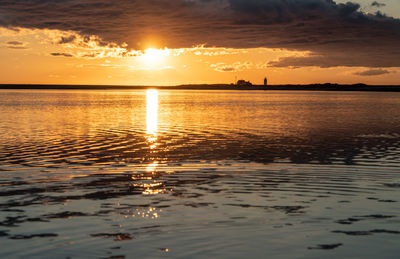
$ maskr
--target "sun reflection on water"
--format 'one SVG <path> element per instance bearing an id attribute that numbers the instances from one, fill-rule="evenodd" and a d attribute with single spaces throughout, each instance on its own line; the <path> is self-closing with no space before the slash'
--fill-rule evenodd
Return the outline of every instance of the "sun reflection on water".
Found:
<path id="1" fill-rule="evenodd" d="M 152 163 L 147 165 L 146 170 L 146 171 L 150 173 L 154 172 L 158 165 L 158 163 L 159 162 L 155 161 Z"/>
<path id="2" fill-rule="evenodd" d="M 147 141 L 149 145 L 151 152 L 156 152 L 155 150 L 158 144 L 157 142 L 158 138 L 157 134 L 158 128 L 158 102 L 159 104 L 158 95 L 158 91 L 154 89 L 149 89 L 146 93 L 146 123 L 147 129 L 146 128 L 147 137 Z M 162 188 L 162 183 L 156 182 L 151 183 L 146 183 L 139 186 L 146 189 L 142 193 L 145 195 L 152 195 L 166 192 L 166 189 Z M 158 161 L 153 161 L 147 165 L 146 170 L 148 174 L 154 174 L 155 171 L 158 165 Z"/>
<path id="3" fill-rule="evenodd" d="M 154 89 L 148 89 L 146 93 L 146 121 L 147 129 L 146 133 L 150 135 L 148 139 L 150 141 L 148 142 L 153 142 L 157 140 L 158 120 L 158 91 Z"/>
<path id="4" fill-rule="evenodd" d="M 150 207 L 146 208 L 142 208 L 130 209 L 119 214 L 122 215 L 126 218 L 131 217 L 147 219 L 152 219 L 152 220 L 160 218 L 161 214 L 163 211 L 164 210 L 154 207 Z"/>

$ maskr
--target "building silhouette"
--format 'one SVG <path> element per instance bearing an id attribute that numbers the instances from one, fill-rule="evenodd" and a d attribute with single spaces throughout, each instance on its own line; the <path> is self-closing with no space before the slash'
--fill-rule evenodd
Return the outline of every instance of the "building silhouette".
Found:
<path id="1" fill-rule="evenodd" d="M 252 85 L 253 84 L 249 81 L 242 80 L 238 80 L 236 84 L 236 86 L 241 87 L 251 87 Z"/>

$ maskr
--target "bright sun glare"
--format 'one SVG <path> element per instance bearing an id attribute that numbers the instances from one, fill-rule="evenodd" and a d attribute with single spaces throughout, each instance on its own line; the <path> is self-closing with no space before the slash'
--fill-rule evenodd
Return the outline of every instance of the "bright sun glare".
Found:
<path id="1" fill-rule="evenodd" d="M 149 68 L 154 68 L 162 64 L 165 58 L 168 54 L 167 50 L 150 48 L 148 50 L 147 48 L 141 56 L 142 63 L 148 67 Z"/>

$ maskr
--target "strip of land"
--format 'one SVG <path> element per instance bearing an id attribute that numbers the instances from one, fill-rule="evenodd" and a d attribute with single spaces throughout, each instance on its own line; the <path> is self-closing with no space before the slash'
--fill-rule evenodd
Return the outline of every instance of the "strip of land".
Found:
<path id="1" fill-rule="evenodd" d="M 188 85 L 166 86 L 138 86 L 116 85 L 57 85 L 35 84 L 0 84 L 0 89 L 46 89 L 69 90 L 79 89 L 86 90 L 119 90 L 142 89 L 153 89 L 184 90 L 262 90 L 267 91 L 272 90 L 287 91 L 285 90 L 306 91 L 363 91 L 386 92 L 400 92 L 400 85 L 375 85 L 355 84 L 347 85 L 326 83 L 328 84 L 291 85 L 275 85 L 263 86 L 259 85 L 247 86 L 239 86 L 232 84 L 194 84 Z"/>

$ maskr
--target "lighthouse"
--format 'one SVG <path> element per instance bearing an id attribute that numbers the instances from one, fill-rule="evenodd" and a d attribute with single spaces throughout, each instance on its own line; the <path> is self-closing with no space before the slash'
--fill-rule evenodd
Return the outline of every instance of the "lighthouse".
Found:
<path id="1" fill-rule="evenodd" d="M 267 77 L 265 77 L 264 80 L 264 87 L 267 87 L 268 83 Z"/>

